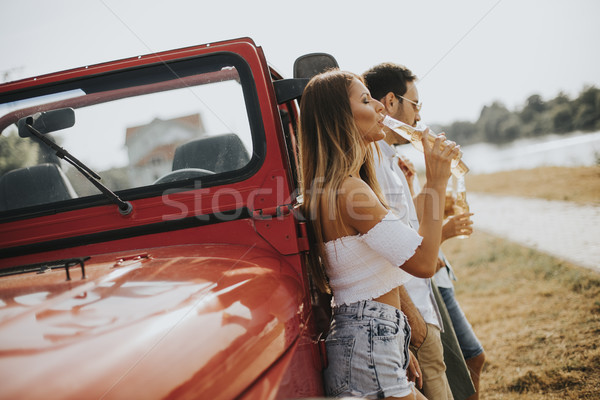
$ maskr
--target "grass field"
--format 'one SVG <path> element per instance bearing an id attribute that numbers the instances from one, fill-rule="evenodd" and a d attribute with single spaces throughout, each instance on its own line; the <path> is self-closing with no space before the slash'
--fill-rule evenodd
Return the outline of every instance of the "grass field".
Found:
<path id="1" fill-rule="evenodd" d="M 600 165 L 590 167 L 577 167 L 573 168 L 555 167 L 544 167 L 526 170 L 519 170 L 476 175 L 467 175 L 466 180 L 467 189 L 471 191 L 507 195 L 541 198 L 551 200 L 574 201 L 574 202 L 600 205 Z"/>
<path id="2" fill-rule="evenodd" d="M 481 399 L 600 399 L 600 274 L 518 245 L 480 232 L 476 232 L 467 240 L 454 239 L 445 243 L 443 248 L 456 270 L 459 280 L 455 285 L 457 297 L 486 350 L 487 360 L 481 380 Z M 561 172 L 551 168 L 468 177 L 467 185 L 469 189 L 483 192 L 548 198 L 598 204 L 600 167 Z M 574 176 L 583 177 L 588 183 L 580 186 Z M 572 193 L 568 198 L 556 198 L 555 193 Z M 496 185 L 486 186 L 491 177 L 496 181 Z"/>

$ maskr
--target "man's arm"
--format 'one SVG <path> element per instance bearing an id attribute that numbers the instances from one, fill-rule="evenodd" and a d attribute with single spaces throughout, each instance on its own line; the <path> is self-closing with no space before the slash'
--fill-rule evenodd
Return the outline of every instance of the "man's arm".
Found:
<path id="1" fill-rule="evenodd" d="M 404 286 L 400 286 L 399 288 L 401 303 L 401 311 L 407 316 L 408 322 L 411 328 L 411 345 L 418 349 L 423 343 L 427 334 L 427 327 L 423 318 L 411 299 Z"/>

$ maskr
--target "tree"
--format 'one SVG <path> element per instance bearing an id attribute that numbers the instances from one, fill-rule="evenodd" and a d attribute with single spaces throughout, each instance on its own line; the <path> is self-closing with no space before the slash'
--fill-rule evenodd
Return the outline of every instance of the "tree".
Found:
<path id="1" fill-rule="evenodd" d="M 552 108 L 552 118 L 554 131 L 557 133 L 567 133 L 573 131 L 573 111 L 568 103 L 562 103 L 557 105 Z"/>
<path id="2" fill-rule="evenodd" d="M 11 170 L 37 164 L 39 150 L 38 145 L 28 138 L 22 138 L 17 134 L 16 130 L 13 130 L 0 136 L 0 176 Z"/>
<path id="3" fill-rule="evenodd" d="M 481 141 L 481 137 L 478 136 L 478 131 L 474 123 L 467 121 L 458 121 L 451 124 L 448 128 L 443 130 L 446 132 L 448 138 L 462 144 L 468 144 L 477 142 Z"/>
<path id="4" fill-rule="evenodd" d="M 484 106 L 476 125 L 479 130 L 483 131 L 484 140 L 493 143 L 503 143 L 504 141 L 500 131 L 500 126 L 503 121 L 509 118 L 510 112 L 501 102 L 495 102 L 490 106 Z"/>
<path id="5" fill-rule="evenodd" d="M 534 94 L 527 99 L 526 104 L 520 114 L 521 120 L 526 123 L 533 121 L 539 114 L 543 113 L 546 109 L 546 105 L 542 99 L 540 95 Z"/>
<path id="6" fill-rule="evenodd" d="M 521 137 L 522 128 L 522 124 L 521 119 L 514 113 L 510 113 L 507 118 L 501 121 L 498 127 L 498 139 L 501 143 L 505 143 L 510 142 Z"/>
<path id="7" fill-rule="evenodd" d="M 550 106 L 553 107 L 561 105 L 567 105 L 571 102 L 568 96 L 568 95 L 561 91 L 554 99 L 549 102 Z"/>
<path id="8" fill-rule="evenodd" d="M 574 112 L 573 128 L 586 131 L 594 130 L 600 122 L 600 89 L 593 87 L 586 87 L 575 102 L 576 108 Z"/>
<path id="9" fill-rule="evenodd" d="M 582 104 L 588 105 L 593 108 L 600 112 L 600 89 L 599 89 L 592 86 L 584 88 L 577 101 L 579 101 Z"/>
<path id="10" fill-rule="evenodd" d="M 573 124 L 573 128 L 586 131 L 595 130 L 596 124 L 599 120 L 598 115 L 598 110 L 588 104 L 582 104 L 578 109 L 575 114 Z"/>

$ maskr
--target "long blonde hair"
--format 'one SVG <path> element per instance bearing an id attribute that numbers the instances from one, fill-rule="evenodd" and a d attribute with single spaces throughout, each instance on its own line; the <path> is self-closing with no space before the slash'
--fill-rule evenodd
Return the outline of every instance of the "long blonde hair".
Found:
<path id="1" fill-rule="evenodd" d="M 373 147 L 365 142 L 355 123 L 350 104 L 349 93 L 354 78 L 363 81 L 361 77 L 352 73 L 334 69 L 315 76 L 308 84 L 303 92 L 300 107 L 299 153 L 301 193 L 303 197 L 302 213 L 308 221 L 311 244 L 311 251 L 309 255 L 309 267 L 315 283 L 320 290 L 330 293 L 325 267 L 327 263 L 324 250 L 324 240 L 321 219 L 325 217 L 335 218 L 337 231 L 340 236 L 348 233 L 347 227 L 343 226 L 337 195 L 344 180 L 355 170 L 360 169 L 360 176 L 373 190 L 382 203 L 386 204 L 376 179 L 373 158 Z M 324 200 L 327 199 L 329 215 L 323 217 L 322 213 Z"/>

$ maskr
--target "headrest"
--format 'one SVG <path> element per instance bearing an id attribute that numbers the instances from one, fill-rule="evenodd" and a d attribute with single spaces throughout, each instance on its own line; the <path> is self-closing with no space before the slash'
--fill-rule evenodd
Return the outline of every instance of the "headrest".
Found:
<path id="1" fill-rule="evenodd" d="M 71 184 L 66 176 L 57 164 L 51 163 L 47 163 L 34 166 L 16 169 L 9 172 L 0 177 L 0 211 L 20 208 L 66 200 L 78 197 Z"/>
<path id="2" fill-rule="evenodd" d="M 249 162 L 250 158 L 244 146 L 237 134 L 230 133 L 216 136 L 210 136 L 197 139 L 179 146 L 175 151 L 172 170 L 177 170 L 187 168 L 198 168 L 218 173 L 235 170 L 243 167 Z"/>

